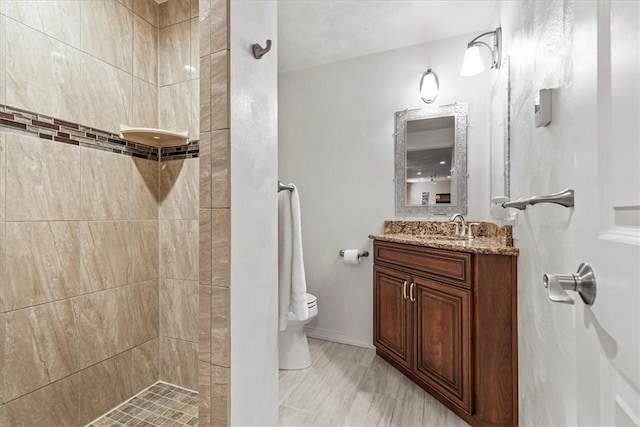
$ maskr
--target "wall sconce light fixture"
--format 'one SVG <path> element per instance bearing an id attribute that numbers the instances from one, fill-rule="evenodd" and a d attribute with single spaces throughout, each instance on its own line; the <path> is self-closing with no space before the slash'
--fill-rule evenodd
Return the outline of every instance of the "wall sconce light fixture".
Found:
<path id="1" fill-rule="evenodd" d="M 430 104 L 434 102 L 437 98 L 439 94 L 439 80 L 436 74 L 429 68 L 422 76 L 420 83 L 420 95 L 422 99 L 425 103 Z"/>
<path id="2" fill-rule="evenodd" d="M 497 27 L 494 31 L 481 34 L 468 43 L 467 49 L 465 53 L 463 64 L 460 73 L 463 76 L 473 76 L 482 72 L 485 68 L 481 58 L 479 46 L 484 46 L 490 50 L 492 54 L 492 69 L 499 69 L 501 65 L 501 27 Z M 493 45 L 491 46 L 483 41 L 479 41 L 480 38 L 493 34 Z"/>

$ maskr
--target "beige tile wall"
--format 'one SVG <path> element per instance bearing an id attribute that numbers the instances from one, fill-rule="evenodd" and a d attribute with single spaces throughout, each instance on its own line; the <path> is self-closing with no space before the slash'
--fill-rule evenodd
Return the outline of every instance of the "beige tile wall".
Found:
<path id="1" fill-rule="evenodd" d="M 160 349 L 159 228 L 158 218 L 160 186 L 159 163 L 35 138 L 3 131 L 0 135 L 0 361 L 0 425 L 82 425 L 159 378 Z M 197 322 L 194 318 L 193 334 L 197 335 Z"/>
<path id="2" fill-rule="evenodd" d="M 199 303 L 198 273 L 199 269 L 199 215 L 198 210 L 199 180 L 198 175 L 199 159 L 182 160 L 164 161 L 160 163 L 160 203 L 159 208 L 160 266 L 160 379 L 169 382 L 192 389 L 197 389 L 199 325 L 198 311 Z"/>
<path id="3" fill-rule="evenodd" d="M 199 59 L 198 8 L 198 0 L 170 0 L 161 4 L 159 8 L 159 82 L 158 97 L 159 127 L 179 131 L 189 131 L 189 140 L 199 140 L 199 118 L 200 112 L 199 101 L 200 93 L 199 89 L 200 67 Z"/>
<path id="4" fill-rule="evenodd" d="M 120 123 L 135 126 L 158 127 L 158 7 L 154 0 L 140 0 L 124 2 L 113 0 L 1 0 L 0 8 L 0 103 L 32 111 L 113 132 L 118 132 Z"/>
<path id="5" fill-rule="evenodd" d="M 0 131 L 0 359 L 0 425 L 79 425 L 87 422 L 159 378 L 194 390 L 205 384 L 201 397 L 214 414 L 205 414 L 204 423 L 226 424 L 228 376 L 228 288 L 228 261 L 228 182 L 228 163 L 228 132 L 211 133 L 211 121 L 207 122 L 205 137 L 216 135 L 215 144 L 205 144 L 205 151 L 217 146 L 216 183 L 224 182 L 223 187 L 201 177 L 200 159 L 154 162 Z M 0 36 L 10 27 L 11 37 L 0 37 L 0 91 L 0 102 L 112 131 L 122 123 L 146 126 L 176 126 L 177 120 L 190 129 L 192 139 L 198 138 L 201 93 L 198 0 L 171 0 L 159 7 L 153 0 L 117 1 L 48 0 L 44 1 L 2 0 L 0 4 Z M 206 257 L 198 251 L 203 220 L 198 207 L 203 180 L 206 192 L 205 225 Z M 205 104 L 229 107 L 218 99 L 228 75 L 226 69 Z M 212 19 L 207 1 L 206 31 L 220 27 L 220 17 Z M 38 50 L 27 58 L 18 47 L 26 39 Z M 221 130 L 229 127 L 218 120 L 229 113 L 207 113 Z M 177 89 L 182 103 L 167 107 Z M 164 55 L 168 68 L 158 64 L 155 53 Z M 45 68 L 56 72 L 33 75 L 28 72 Z M 226 16 L 226 3 L 211 7 Z M 215 208 L 210 200 L 226 200 Z M 213 155 L 205 158 L 210 171 Z M 217 345 L 212 353 L 212 335 Z"/>
<path id="6" fill-rule="evenodd" d="M 229 171 L 230 152 L 229 141 L 229 75 L 228 0 L 200 0 L 199 34 L 200 44 L 200 192 L 200 231 L 199 266 L 200 296 L 199 331 L 200 341 L 198 375 L 200 397 L 199 408 L 200 426 L 221 426 L 229 424 L 228 408 L 230 361 L 230 309 L 229 300 L 230 272 L 229 268 L 230 232 L 230 194 Z"/>

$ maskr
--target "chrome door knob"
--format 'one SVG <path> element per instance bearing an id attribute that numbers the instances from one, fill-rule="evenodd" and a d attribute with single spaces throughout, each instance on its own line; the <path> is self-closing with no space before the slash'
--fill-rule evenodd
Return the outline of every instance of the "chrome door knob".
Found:
<path id="1" fill-rule="evenodd" d="M 548 289 L 549 299 L 553 301 L 570 304 L 574 304 L 574 300 L 569 295 L 566 291 L 568 290 L 577 292 L 585 304 L 590 305 L 594 303 L 596 295 L 596 280 L 592 269 L 589 264 L 582 263 L 579 267 L 577 273 L 569 275 L 563 274 L 544 274 L 543 279 L 544 286 Z"/>

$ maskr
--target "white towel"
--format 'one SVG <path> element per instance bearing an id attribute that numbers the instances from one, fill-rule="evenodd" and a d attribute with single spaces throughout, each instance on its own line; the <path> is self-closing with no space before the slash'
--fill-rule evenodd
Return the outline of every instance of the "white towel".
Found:
<path id="1" fill-rule="evenodd" d="M 308 308 L 306 298 L 306 279 L 304 267 L 301 228 L 301 221 L 299 197 L 297 189 L 294 185 L 292 191 L 281 191 L 278 196 L 279 238 L 279 327 L 281 331 L 286 329 L 288 312 L 293 312 L 298 320 L 306 320 L 308 316 Z"/>

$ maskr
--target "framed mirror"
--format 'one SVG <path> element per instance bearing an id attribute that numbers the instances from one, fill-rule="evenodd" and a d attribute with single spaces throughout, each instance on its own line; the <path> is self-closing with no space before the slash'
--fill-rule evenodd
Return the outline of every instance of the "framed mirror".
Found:
<path id="1" fill-rule="evenodd" d="M 468 105 L 463 102 L 452 105 L 400 111 L 395 114 L 395 160 L 396 216 L 417 216 L 467 214 L 467 147 Z"/>

